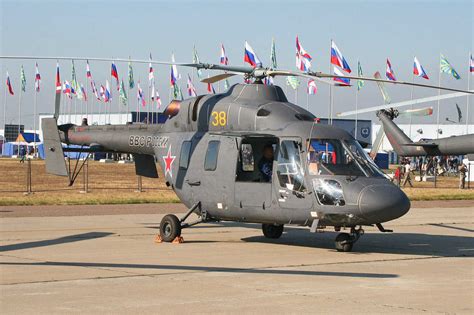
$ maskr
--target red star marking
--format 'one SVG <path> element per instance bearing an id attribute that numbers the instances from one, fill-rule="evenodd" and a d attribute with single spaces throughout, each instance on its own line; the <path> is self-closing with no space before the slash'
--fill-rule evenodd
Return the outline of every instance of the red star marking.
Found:
<path id="1" fill-rule="evenodd" d="M 167 155 L 162 157 L 165 163 L 165 176 L 169 173 L 172 178 L 172 164 L 174 161 L 176 157 L 171 155 L 171 146 L 170 144 Z"/>

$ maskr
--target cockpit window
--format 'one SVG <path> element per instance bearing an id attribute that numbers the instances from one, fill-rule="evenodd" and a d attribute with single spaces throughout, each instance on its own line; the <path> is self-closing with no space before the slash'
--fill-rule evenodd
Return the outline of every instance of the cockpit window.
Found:
<path id="1" fill-rule="evenodd" d="M 353 140 L 346 140 L 342 141 L 338 139 L 310 139 L 308 146 L 308 151 L 307 155 L 308 169 L 310 175 L 335 175 L 358 176 L 379 176 L 380 172 L 373 162 L 371 164 L 363 150 L 357 142 Z"/>
<path id="2" fill-rule="evenodd" d="M 304 180 L 304 175 L 303 168 L 301 163 L 299 151 L 299 147 L 297 142 L 288 140 L 281 141 L 281 144 L 278 153 L 278 162 L 277 173 L 279 182 L 281 186 L 294 191 L 305 191 Z"/>

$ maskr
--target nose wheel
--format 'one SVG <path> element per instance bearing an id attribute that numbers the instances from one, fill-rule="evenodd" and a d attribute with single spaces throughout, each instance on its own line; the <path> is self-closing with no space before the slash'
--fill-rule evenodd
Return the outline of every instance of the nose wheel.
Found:
<path id="1" fill-rule="evenodd" d="M 335 241 L 335 247 L 337 251 L 342 252 L 348 252 L 352 251 L 353 246 L 356 241 L 364 234 L 364 231 L 361 226 L 357 229 L 354 227 L 351 228 L 351 233 L 339 233 L 336 238 Z"/>

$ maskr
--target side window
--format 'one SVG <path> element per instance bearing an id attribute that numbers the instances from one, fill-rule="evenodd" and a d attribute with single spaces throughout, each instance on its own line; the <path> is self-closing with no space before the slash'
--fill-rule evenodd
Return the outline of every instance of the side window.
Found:
<path id="1" fill-rule="evenodd" d="M 252 145 L 250 144 L 242 144 L 241 147 L 242 168 L 243 171 L 248 172 L 253 172 L 255 168 L 255 165 L 253 152 Z"/>
<path id="2" fill-rule="evenodd" d="M 188 168 L 190 156 L 191 148 L 192 144 L 191 141 L 184 141 L 182 144 L 180 155 L 179 164 L 179 168 L 185 170 Z"/>
<path id="3" fill-rule="evenodd" d="M 213 171 L 216 169 L 219 150 L 220 141 L 218 141 L 212 140 L 214 141 L 209 141 L 207 150 L 205 158 L 204 169 L 207 171 Z"/>
<path id="4" fill-rule="evenodd" d="M 286 140 L 281 142 L 280 147 L 278 153 L 278 164 L 277 173 L 279 181 L 281 187 L 284 187 L 290 190 L 299 191 L 305 190 L 304 181 L 304 175 L 299 152 L 299 145 L 294 141 Z"/>

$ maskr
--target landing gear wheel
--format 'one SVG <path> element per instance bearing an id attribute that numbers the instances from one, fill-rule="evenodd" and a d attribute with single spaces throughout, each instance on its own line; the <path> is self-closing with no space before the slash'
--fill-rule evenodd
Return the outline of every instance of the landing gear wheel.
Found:
<path id="1" fill-rule="evenodd" d="M 283 232 L 284 226 L 284 225 L 264 224 L 262 224 L 262 230 L 265 237 L 272 239 L 276 239 L 280 238 Z"/>
<path id="2" fill-rule="evenodd" d="M 161 239 L 165 242 L 172 242 L 175 238 L 180 236 L 181 234 L 181 223 L 179 219 L 174 215 L 172 214 L 167 214 L 169 215 L 164 216 L 160 224 L 160 235 Z"/>
<path id="3" fill-rule="evenodd" d="M 350 252 L 352 249 L 353 245 L 353 241 L 351 235 L 347 233 L 342 233 L 338 234 L 335 240 L 335 246 L 337 251 L 342 252 Z"/>

